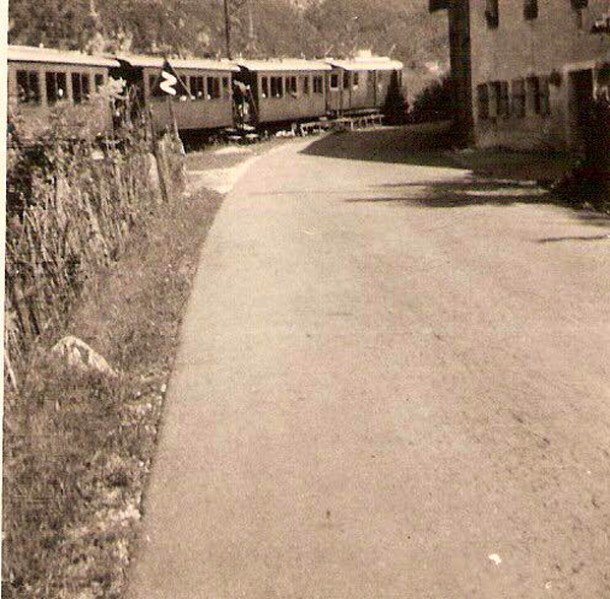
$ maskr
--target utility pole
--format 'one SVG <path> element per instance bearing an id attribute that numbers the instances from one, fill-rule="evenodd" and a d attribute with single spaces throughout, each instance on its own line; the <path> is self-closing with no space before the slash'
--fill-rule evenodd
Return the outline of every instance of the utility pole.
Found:
<path id="1" fill-rule="evenodd" d="M 225 27 L 226 47 L 227 58 L 232 61 L 231 42 L 231 26 L 230 21 L 229 0 L 224 0 Z"/>

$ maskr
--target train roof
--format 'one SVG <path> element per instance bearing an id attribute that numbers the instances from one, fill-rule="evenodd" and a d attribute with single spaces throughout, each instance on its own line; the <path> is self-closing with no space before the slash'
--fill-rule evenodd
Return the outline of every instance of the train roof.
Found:
<path id="1" fill-rule="evenodd" d="M 235 72 L 240 69 L 233 64 L 227 61 L 198 58 L 186 59 L 177 59 L 167 58 L 168 61 L 172 67 L 179 69 L 186 69 L 216 71 L 230 71 Z M 162 68 L 165 59 L 160 56 L 134 55 L 121 54 L 116 58 L 135 67 L 139 67 Z"/>
<path id="2" fill-rule="evenodd" d="M 303 71 L 328 71 L 332 69 L 326 62 L 302 59 L 292 59 L 251 60 L 241 59 L 234 61 L 238 66 L 253 72 L 270 72 Z"/>
<path id="3" fill-rule="evenodd" d="M 111 67 L 116 67 L 120 65 L 116 60 L 101 56 L 91 55 L 76 51 L 65 51 L 51 48 L 10 45 L 7 48 L 7 58 L 9 62 L 35 62 L 56 64 L 79 65 Z"/>
<path id="4" fill-rule="evenodd" d="M 394 71 L 403 69 L 403 63 L 399 61 L 386 57 L 367 56 L 367 57 L 348 59 L 325 59 L 327 63 L 335 67 L 348 71 Z"/>

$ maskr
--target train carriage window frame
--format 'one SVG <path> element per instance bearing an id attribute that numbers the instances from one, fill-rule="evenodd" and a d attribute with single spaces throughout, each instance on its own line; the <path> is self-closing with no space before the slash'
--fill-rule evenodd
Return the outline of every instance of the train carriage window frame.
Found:
<path id="1" fill-rule="evenodd" d="M 292 75 L 286 77 L 286 82 L 285 84 L 286 94 L 296 98 L 298 94 L 298 84 L 297 77 Z"/>
<path id="2" fill-rule="evenodd" d="M 281 76 L 270 76 L 270 97 L 272 98 L 279 99 L 283 98 L 284 94 L 284 78 Z"/>
<path id="3" fill-rule="evenodd" d="M 261 95 L 263 99 L 265 99 L 269 98 L 270 94 L 270 92 L 269 77 L 265 76 L 261 76 Z"/>
<path id="4" fill-rule="evenodd" d="M 349 71 L 344 71 L 343 76 L 343 89 L 345 90 L 349 90 L 351 86 L 351 82 L 350 73 Z"/>
<path id="5" fill-rule="evenodd" d="M 221 98 L 221 85 L 220 78 L 216 76 L 206 76 L 206 98 L 209 100 L 217 100 Z"/>
<path id="6" fill-rule="evenodd" d="M 151 98 L 155 98 L 157 99 L 166 97 L 166 94 L 159 88 L 161 87 L 156 84 L 160 76 L 153 74 L 149 74 L 149 94 Z"/>
<path id="7" fill-rule="evenodd" d="M 194 100 L 201 101 L 205 100 L 205 88 L 204 77 L 199 75 L 194 76 L 189 76 L 189 84 L 190 92 L 191 96 Z"/>
<path id="8" fill-rule="evenodd" d="M 313 93 L 316 94 L 323 95 L 324 93 L 324 80 L 323 76 L 319 75 L 317 75 L 313 77 Z"/>
<path id="9" fill-rule="evenodd" d="M 360 73 L 357 71 L 353 73 L 352 78 L 352 85 L 353 89 L 358 89 L 359 85 L 360 77 Z"/>
<path id="10" fill-rule="evenodd" d="M 16 72 L 17 90 L 17 98 L 19 104 L 41 104 L 40 75 L 38 71 L 30 70 L 19 70 Z"/>
<path id="11" fill-rule="evenodd" d="M 104 75 L 100 73 L 96 73 L 94 76 L 94 88 L 96 92 L 100 92 L 99 91 L 105 84 L 105 79 Z"/>
<path id="12" fill-rule="evenodd" d="M 229 99 L 231 98 L 231 94 L 230 81 L 229 77 L 223 76 L 222 79 L 222 98 L 225 99 Z"/>
<path id="13" fill-rule="evenodd" d="M 333 91 L 338 91 L 339 89 L 339 73 L 334 72 L 336 73 L 331 73 L 329 80 L 329 89 Z"/>
<path id="14" fill-rule="evenodd" d="M 309 75 L 306 75 L 302 77 L 302 83 L 303 95 L 305 96 L 309 96 L 311 92 L 310 93 L 311 88 L 310 79 Z"/>
<path id="15" fill-rule="evenodd" d="M 67 77 L 67 73 L 63 71 L 47 71 L 45 74 L 45 85 L 47 105 L 52 106 L 62 101 L 68 100 Z"/>
<path id="16" fill-rule="evenodd" d="M 90 77 L 88 73 L 76 72 L 71 72 L 72 97 L 74 104 L 81 104 L 86 102 L 89 100 L 90 92 Z"/>

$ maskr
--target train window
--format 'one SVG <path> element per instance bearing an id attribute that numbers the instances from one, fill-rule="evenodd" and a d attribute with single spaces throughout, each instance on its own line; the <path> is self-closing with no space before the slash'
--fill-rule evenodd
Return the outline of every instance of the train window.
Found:
<path id="1" fill-rule="evenodd" d="M 94 80 L 95 86 L 95 90 L 98 91 L 104 84 L 104 75 L 102 74 L 95 74 L 95 78 Z"/>
<path id="2" fill-rule="evenodd" d="M 72 96 L 75 104 L 79 104 L 88 99 L 90 90 L 89 81 L 89 75 L 81 73 L 71 73 L 72 91 Z"/>
<path id="3" fill-rule="evenodd" d="M 66 73 L 62 72 L 47 72 L 45 77 L 47 100 L 48 105 L 52 105 L 61 100 L 67 98 L 67 94 Z"/>
<path id="4" fill-rule="evenodd" d="M 263 76 L 261 79 L 261 92 L 262 98 L 268 98 L 269 96 L 269 82 L 268 77 Z"/>
<path id="5" fill-rule="evenodd" d="M 199 100 L 204 99 L 205 92 L 204 85 L 204 78 L 201 76 L 190 76 L 190 92 L 192 97 Z"/>
<path id="6" fill-rule="evenodd" d="M 282 98 L 284 94 L 283 79 L 282 77 L 270 77 L 271 97 L 278 98 Z"/>
<path id="7" fill-rule="evenodd" d="M 157 98 L 164 97 L 165 94 L 158 84 L 159 76 L 155 75 L 149 75 L 149 84 L 150 92 L 149 92 L 151 96 Z"/>
<path id="8" fill-rule="evenodd" d="M 310 93 L 310 80 L 309 76 L 304 76 L 303 79 L 303 94 L 305 95 L 309 95 Z"/>
<path id="9" fill-rule="evenodd" d="M 228 77 L 223 77 L 222 79 L 222 83 L 223 97 L 226 99 L 230 98 L 231 94 L 229 79 Z"/>
<path id="10" fill-rule="evenodd" d="M 207 99 L 217 99 L 221 97 L 220 83 L 220 79 L 217 77 L 207 77 Z"/>
<path id="11" fill-rule="evenodd" d="M 330 89 L 335 90 L 339 89 L 339 76 L 337 73 L 333 73 L 330 77 Z"/>
<path id="12" fill-rule="evenodd" d="M 354 72 L 352 78 L 352 84 L 354 89 L 357 89 L 359 85 L 359 74 L 358 72 Z"/>
<path id="13" fill-rule="evenodd" d="M 322 76 L 314 76 L 313 81 L 313 90 L 314 94 L 322 94 L 324 93 L 323 78 Z"/>
<path id="14" fill-rule="evenodd" d="M 23 103 L 40 104 L 40 85 L 38 72 L 34 71 L 17 71 L 17 77 L 18 99 L 19 103 Z"/>
<path id="15" fill-rule="evenodd" d="M 287 93 L 289 93 L 294 96 L 296 96 L 298 92 L 297 81 L 297 77 L 295 76 L 291 76 L 286 78 L 286 89 Z"/>
<path id="16" fill-rule="evenodd" d="M 350 87 L 350 73 L 347 71 L 345 71 L 343 77 L 343 88 L 345 89 L 349 89 Z"/>

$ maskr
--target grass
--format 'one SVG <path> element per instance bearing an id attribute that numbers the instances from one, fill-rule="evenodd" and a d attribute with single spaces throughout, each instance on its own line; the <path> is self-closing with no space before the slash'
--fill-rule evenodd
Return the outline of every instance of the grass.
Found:
<path id="1" fill-rule="evenodd" d="M 142 495 L 153 457 L 165 390 L 178 340 L 179 326 L 202 245 L 223 197 L 204 189 L 175 202 L 151 208 L 145 224 L 135 230 L 121 259 L 89 282 L 83 300 L 64 333 L 80 337 L 102 355 L 122 374 L 116 379 L 68 370 L 57 363 L 43 347 L 35 356 L 27 377 L 20 381 L 19 393 L 6 392 L 4 428 L 4 491 L 3 596 L 10 598 L 120 598 L 130 557 L 130 547 L 137 532 Z"/>

